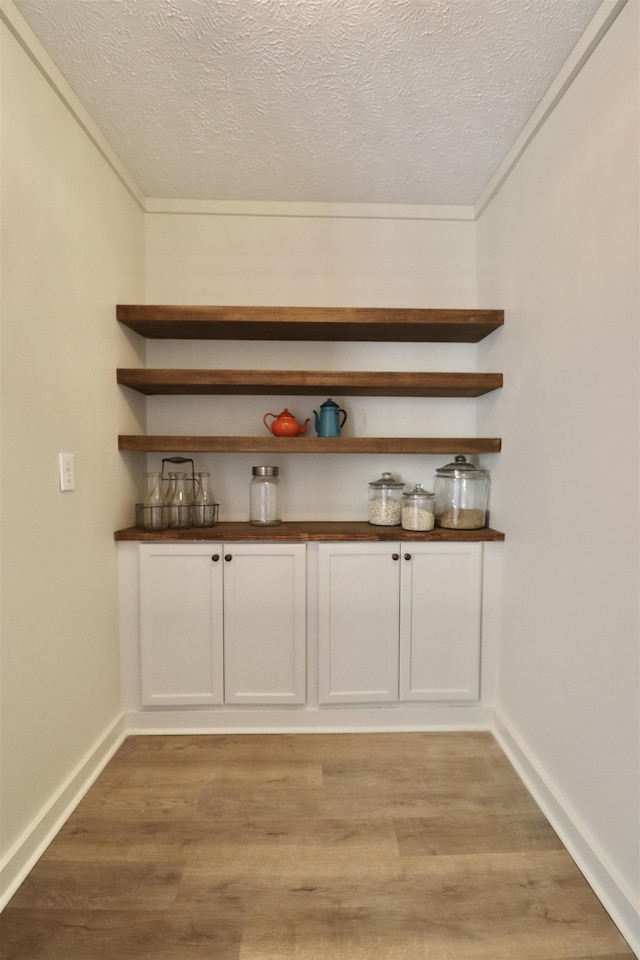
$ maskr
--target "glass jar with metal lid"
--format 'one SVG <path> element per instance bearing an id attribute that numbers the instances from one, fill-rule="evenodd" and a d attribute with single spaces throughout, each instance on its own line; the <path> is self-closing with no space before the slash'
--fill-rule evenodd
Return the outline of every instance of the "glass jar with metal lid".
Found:
<path id="1" fill-rule="evenodd" d="M 394 526 L 401 524 L 401 501 L 403 485 L 402 481 L 396 480 L 391 473 L 383 473 L 379 479 L 369 483 L 368 519 L 370 524 L 385 526 Z"/>
<path id="2" fill-rule="evenodd" d="M 401 517 L 401 524 L 403 529 L 413 531 L 428 531 L 434 529 L 435 517 L 435 495 L 424 488 L 422 484 L 417 484 L 412 488 L 405 491 L 402 498 Z"/>
<path id="3" fill-rule="evenodd" d="M 254 525 L 274 525 L 282 523 L 279 498 L 279 468 L 275 466 L 253 466 L 252 471 L 252 478 L 250 482 L 250 523 Z"/>
<path id="4" fill-rule="evenodd" d="M 478 529 L 485 526 L 490 482 L 488 471 L 467 461 L 463 455 L 458 455 L 453 462 L 436 470 L 435 483 L 436 511 L 436 525 L 440 527 L 465 530 Z"/>

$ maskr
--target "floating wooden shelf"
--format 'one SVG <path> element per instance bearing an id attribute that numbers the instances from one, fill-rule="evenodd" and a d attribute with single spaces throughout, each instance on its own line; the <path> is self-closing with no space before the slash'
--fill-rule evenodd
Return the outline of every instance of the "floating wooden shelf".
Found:
<path id="1" fill-rule="evenodd" d="M 146 395 L 215 395 L 281 395 L 337 394 L 342 396 L 427 397 L 478 397 L 503 386 L 503 376 L 498 373 L 453 373 L 333 371 L 220 370 L 121 368 L 117 370 L 117 382 Z"/>
<path id="2" fill-rule="evenodd" d="M 356 437 L 324 438 L 300 436 L 296 438 L 219 436 L 188 436 L 166 435 L 145 436 L 137 435 L 119 435 L 118 446 L 120 450 L 151 452 L 251 453 L 338 454 L 374 454 L 381 453 L 404 454 L 466 454 L 496 453 L 501 451 L 501 438 L 432 438 L 412 437 L 374 438 Z"/>
<path id="3" fill-rule="evenodd" d="M 116 531 L 113 538 L 117 541 L 151 541 L 164 542 L 195 541 L 219 541 L 230 542 L 253 541 L 286 542 L 337 541 L 369 542 L 373 541 L 476 542 L 502 541 L 506 538 L 503 533 L 488 527 L 476 530 L 454 530 L 438 528 L 428 532 L 417 532 L 407 531 L 398 526 L 390 527 L 375 526 L 365 521 L 339 521 L 335 522 L 313 521 L 293 521 L 274 526 L 260 527 L 244 522 L 223 522 L 211 528 L 170 529 L 158 532 L 148 532 L 136 526 Z"/>
<path id="4" fill-rule="evenodd" d="M 295 307 L 132 305 L 117 305 L 117 320 L 146 338 L 185 339 L 371 341 L 422 342 L 478 342 L 504 323 L 503 310 L 349 308 Z"/>
<path id="5" fill-rule="evenodd" d="M 117 321 L 144 337 L 172 339 L 427 342 L 477 343 L 504 324 L 503 310 L 482 310 L 280 307 L 118 305 Z M 116 372 L 118 383 L 146 395 L 317 395 L 391 397 L 478 397 L 504 386 L 502 374 L 488 373 L 267 370 L 120 369 Z M 122 435 L 117 439 L 120 451 L 191 453 L 327 453 L 468 454 L 497 453 L 501 448 L 500 438 L 359 437 L 321 438 L 306 436 L 291 438 L 156 435 L 152 436 Z M 178 541 L 427 541 L 504 541 L 504 534 L 489 527 L 478 530 L 437 529 L 425 533 L 405 531 L 398 527 L 378 527 L 365 522 L 317 522 L 295 521 L 271 527 L 253 526 L 247 523 L 221 523 L 212 528 L 146 532 L 135 526 L 115 532 L 115 540 Z"/>

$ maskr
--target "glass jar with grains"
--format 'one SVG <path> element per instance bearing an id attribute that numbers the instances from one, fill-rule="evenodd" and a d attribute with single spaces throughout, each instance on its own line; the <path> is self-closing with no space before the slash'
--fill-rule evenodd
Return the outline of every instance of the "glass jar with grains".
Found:
<path id="1" fill-rule="evenodd" d="M 402 481 L 396 480 L 391 473 L 383 473 L 379 479 L 369 483 L 368 518 L 371 525 L 394 526 L 401 524 L 401 514 L 402 510 L 401 501 L 403 485 Z"/>
<path id="2" fill-rule="evenodd" d="M 411 531 L 428 531 L 434 529 L 435 519 L 435 495 L 424 488 L 422 484 L 417 484 L 412 488 L 405 491 L 402 498 L 401 523 L 403 529 Z"/>
<path id="3" fill-rule="evenodd" d="M 467 461 L 463 455 L 457 455 L 454 462 L 436 470 L 435 485 L 436 509 L 435 521 L 438 527 L 466 530 L 477 529 L 485 527 L 489 490 L 489 472 Z"/>

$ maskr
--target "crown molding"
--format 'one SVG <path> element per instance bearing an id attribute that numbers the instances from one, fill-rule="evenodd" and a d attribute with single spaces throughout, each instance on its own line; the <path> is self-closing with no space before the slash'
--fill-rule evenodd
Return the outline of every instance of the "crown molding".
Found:
<path id="1" fill-rule="evenodd" d="M 425 220 L 470 221 L 474 219 L 473 206 L 401 204 L 372 204 L 350 203 L 245 201 L 225 201 L 146 198 L 146 212 L 152 214 L 180 214 L 230 216 L 309 218 L 354 219 Z"/>
<path id="2" fill-rule="evenodd" d="M 0 22 L 6 26 L 43 77 L 65 106 L 142 210 L 146 209 L 146 199 L 127 169 L 90 116 L 81 102 L 16 7 L 12 0 L 0 0 Z"/>
<path id="3" fill-rule="evenodd" d="M 565 94 L 602 39 L 629 0 L 604 0 L 544 96 L 534 111 L 517 139 L 489 182 L 475 205 L 473 219 L 477 220 L 509 176 L 529 145 Z"/>

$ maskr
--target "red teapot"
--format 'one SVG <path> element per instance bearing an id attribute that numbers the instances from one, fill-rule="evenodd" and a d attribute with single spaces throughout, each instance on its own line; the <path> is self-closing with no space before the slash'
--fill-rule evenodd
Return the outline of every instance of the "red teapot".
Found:
<path id="1" fill-rule="evenodd" d="M 266 413 L 263 418 L 263 421 L 268 430 L 274 435 L 280 437 L 293 437 L 305 433 L 307 426 L 310 421 L 310 417 L 302 424 L 298 423 L 293 415 L 286 408 L 278 415 L 271 413 Z M 274 418 L 271 423 L 266 422 L 268 417 Z"/>

